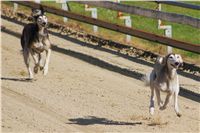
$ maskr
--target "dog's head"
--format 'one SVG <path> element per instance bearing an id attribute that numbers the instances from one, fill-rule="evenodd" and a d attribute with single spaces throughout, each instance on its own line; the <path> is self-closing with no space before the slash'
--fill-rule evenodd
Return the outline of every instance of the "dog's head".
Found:
<path id="1" fill-rule="evenodd" d="M 46 27 L 48 22 L 48 20 L 44 13 L 44 10 L 42 6 L 41 5 L 39 9 L 32 9 L 32 15 L 35 21 L 38 25 L 38 26 L 42 27 Z"/>
<path id="2" fill-rule="evenodd" d="M 47 26 L 48 20 L 46 16 L 44 15 L 40 15 L 37 19 L 37 21 L 36 22 L 39 27 L 46 27 Z"/>
<path id="3" fill-rule="evenodd" d="M 173 68 L 178 69 L 178 68 L 183 66 L 183 61 L 181 55 L 177 54 L 170 53 L 172 54 L 168 54 L 168 55 L 164 57 L 159 59 L 159 62 L 164 65 L 168 66 L 169 68 Z"/>
<path id="4" fill-rule="evenodd" d="M 42 6 L 40 6 L 39 10 L 38 8 L 34 8 L 32 9 L 32 13 L 31 14 L 35 21 L 37 21 L 37 18 L 42 15 L 44 15 L 44 10 Z"/>

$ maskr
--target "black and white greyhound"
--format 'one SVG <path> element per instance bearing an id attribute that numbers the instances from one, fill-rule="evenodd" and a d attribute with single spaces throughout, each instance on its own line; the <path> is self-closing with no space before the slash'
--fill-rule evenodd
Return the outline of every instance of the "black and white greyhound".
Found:
<path id="1" fill-rule="evenodd" d="M 21 44 L 23 51 L 23 53 L 24 61 L 28 70 L 30 79 L 33 79 L 34 77 L 32 70 L 30 66 L 30 56 L 32 56 L 35 63 L 34 69 L 34 73 L 37 73 L 39 69 L 42 70 L 43 70 L 43 74 L 46 75 L 48 72 L 48 66 L 50 58 L 51 50 L 51 44 L 49 38 L 48 30 L 47 29 L 47 25 L 48 21 L 46 16 L 44 15 L 44 11 L 42 6 L 41 5 L 40 9 L 33 9 L 32 11 L 32 15 L 34 19 L 34 22 L 26 25 L 25 26 L 22 33 L 21 40 Z M 45 52 L 46 52 L 45 60 L 43 66 L 43 58 L 42 53 Z"/>

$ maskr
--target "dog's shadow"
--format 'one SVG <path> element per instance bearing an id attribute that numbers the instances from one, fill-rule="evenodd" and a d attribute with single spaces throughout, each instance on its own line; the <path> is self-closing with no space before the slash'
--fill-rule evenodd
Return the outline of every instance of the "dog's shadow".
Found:
<path id="1" fill-rule="evenodd" d="M 1 77 L 1 80 L 7 80 L 14 81 L 27 82 L 31 82 L 36 81 L 34 79 L 26 78 L 20 78 L 6 77 Z"/>
<path id="2" fill-rule="evenodd" d="M 67 124 L 71 124 L 84 125 L 82 126 L 87 125 L 93 125 L 97 124 L 104 125 L 128 125 L 132 126 L 136 125 L 140 125 L 143 123 L 141 122 L 127 122 L 117 121 L 109 120 L 105 118 L 101 118 L 94 116 L 86 116 L 88 117 L 80 118 L 69 119 L 70 123 L 65 123 Z"/>

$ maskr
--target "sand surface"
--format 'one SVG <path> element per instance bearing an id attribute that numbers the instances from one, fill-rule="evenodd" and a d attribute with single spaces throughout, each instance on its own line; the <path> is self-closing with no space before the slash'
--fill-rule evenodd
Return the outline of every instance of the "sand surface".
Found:
<path id="1" fill-rule="evenodd" d="M 143 84 L 138 78 L 137 73 L 143 74 L 151 70 L 151 67 L 132 61 L 102 49 L 92 47 L 88 47 L 79 43 L 57 37 L 58 36 L 50 35 L 51 42 L 58 47 L 52 52 L 49 67 L 49 72 L 47 76 L 43 76 L 42 72 L 36 75 L 34 81 L 28 81 L 24 80 L 28 75 L 21 53 L 20 38 L 2 31 L 1 36 L 2 41 L 1 45 L 2 55 L 2 73 L 1 77 L 2 87 L 2 131 L 5 132 L 60 132 L 64 133 L 77 132 L 141 132 L 199 132 L 200 118 L 199 103 L 185 97 L 179 96 L 179 104 L 182 115 L 180 119 L 175 114 L 172 101 L 166 110 L 160 111 L 156 104 L 155 115 L 151 117 L 148 110 L 150 95 L 150 89 Z M 180 76 L 180 83 L 186 87 L 190 87 L 199 90 L 199 83 L 193 79 Z M 21 33 L 23 27 L 17 24 L 2 19 L 2 25 L 11 30 L 16 32 Z M 129 73 L 134 76 L 126 76 Z"/>

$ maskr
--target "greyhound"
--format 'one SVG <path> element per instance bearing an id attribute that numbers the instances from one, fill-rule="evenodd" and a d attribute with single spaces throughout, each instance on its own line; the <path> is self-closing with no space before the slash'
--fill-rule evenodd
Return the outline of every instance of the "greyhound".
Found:
<path id="1" fill-rule="evenodd" d="M 34 10 L 32 10 L 32 15 L 34 19 L 35 22 L 27 24 L 24 28 L 22 33 L 21 40 L 21 44 L 23 53 L 24 61 L 28 70 L 30 79 L 33 79 L 33 73 L 30 66 L 30 56 L 31 54 L 33 58 L 35 63 L 34 69 L 34 73 L 37 73 L 39 69 L 41 70 L 45 69 L 44 70 L 43 72 L 45 76 L 48 72 L 48 66 L 50 58 L 51 50 L 51 45 L 47 28 L 47 24 L 48 22 L 47 18 L 44 14 L 44 11 L 41 5 L 40 9 Z M 44 67 L 42 64 L 42 53 L 46 51 L 46 55 Z"/>
<path id="2" fill-rule="evenodd" d="M 178 54 L 173 54 L 171 53 L 164 57 L 161 57 L 157 58 L 156 62 L 153 69 L 150 73 L 145 76 L 143 80 L 145 80 L 147 86 L 148 85 L 149 85 L 151 89 L 150 108 L 150 114 L 153 115 L 154 113 L 154 103 L 155 97 L 154 92 L 156 93 L 158 105 L 160 108 L 160 110 L 162 110 L 166 109 L 167 105 L 169 102 L 173 94 L 174 96 L 174 105 L 175 111 L 178 117 L 181 117 L 181 113 L 179 111 L 178 103 L 179 85 L 179 81 L 177 73 L 177 69 L 183 65 L 183 61 L 181 56 Z M 163 103 L 160 96 L 160 91 L 166 92 L 167 94 L 164 104 Z"/>

